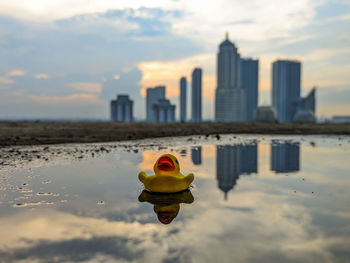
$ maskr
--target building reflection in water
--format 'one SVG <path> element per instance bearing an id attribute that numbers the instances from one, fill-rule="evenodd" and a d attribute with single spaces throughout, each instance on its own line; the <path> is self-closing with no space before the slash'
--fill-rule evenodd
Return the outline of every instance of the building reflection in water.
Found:
<path id="1" fill-rule="evenodd" d="M 180 154 L 182 157 L 186 157 L 187 153 L 186 149 L 181 149 Z"/>
<path id="2" fill-rule="evenodd" d="M 241 174 L 246 174 L 257 173 L 257 144 L 253 144 L 251 145 L 217 146 L 216 171 L 218 183 L 218 187 L 224 192 L 225 196 L 225 200 L 227 200 L 227 193 L 236 186 L 236 182 Z"/>
<path id="3" fill-rule="evenodd" d="M 240 173 L 249 175 L 249 174 L 258 172 L 257 165 L 258 157 L 257 148 L 257 144 L 253 144 L 249 145 L 239 145 L 240 153 L 240 160 L 239 165 L 240 163 Z"/>
<path id="4" fill-rule="evenodd" d="M 279 143 L 275 141 L 272 141 L 271 146 L 271 170 L 277 173 L 296 172 L 300 170 L 299 157 L 300 159 L 300 148 L 299 143 L 295 143 L 287 142 Z"/>
<path id="5" fill-rule="evenodd" d="M 191 149 L 191 155 L 192 161 L 194 165 L 200 165 L 202 162 L 202 148 L 200 145 L 199 147 L 195 147 Z"/>

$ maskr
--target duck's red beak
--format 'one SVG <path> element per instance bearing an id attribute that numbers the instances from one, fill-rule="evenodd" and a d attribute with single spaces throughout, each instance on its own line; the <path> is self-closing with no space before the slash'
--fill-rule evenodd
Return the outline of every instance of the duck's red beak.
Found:
<path id="1" fill-rule="evenodd" d="M 161 157 L 158 161 L 158 162 L 157 166 L 158 170 L 165 171 L 171 171 L 175 169 L 175 166 L 171 158 L 167 157 L 168 156 L 165 156 Z"/>

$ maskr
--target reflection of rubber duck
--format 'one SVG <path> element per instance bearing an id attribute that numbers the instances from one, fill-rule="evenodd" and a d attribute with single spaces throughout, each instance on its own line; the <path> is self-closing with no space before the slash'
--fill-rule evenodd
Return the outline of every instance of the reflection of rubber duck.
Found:
<path id="1" fill-rule="evenodd" d="M 155 174 L 151 176 L 147 176 L 146 172 L 139 172 L 139 180 L 144 184 L 145 188 L 152 192 L 165 193 L 174 193 L 182 191 L 187 189 L 194 179 L 194 175 L 192 173 L 186 176 L 185 176 L 180 173 L 180 167 L 178 161 L 175 156 L 169 154 L 165 154 L 160 157 L 155 164 L 153 169 L 154 169 Z"/>
<path id="2" fill-rule="evenodd" d="M 159 194 L 150 192 L 146 190 L 143 190 L 139 197 L 139 202 L 144 202 L 146 201 L 154 205 L 154 210 L 157 215 L 159 221 L 164 224 L 168 224 L 172 222 L 172 221 L 177 215 L 180 209 L 180 203 L 184 203 L 191 204 L 194 200 L 193 196 L 189 190 L 183 191 L 178 193 L 168 194 Z"/>

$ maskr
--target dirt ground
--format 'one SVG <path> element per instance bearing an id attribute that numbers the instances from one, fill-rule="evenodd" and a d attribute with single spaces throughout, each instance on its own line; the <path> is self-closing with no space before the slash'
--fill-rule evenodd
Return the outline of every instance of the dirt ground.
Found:
<path id="1" fill-rule="evenodd" d="M 82 122 L 40 122 L 0 122 L 0 146 L 21 145 L 57 144 L 66 143 L 109 142 L 173 136 L 204 135 L 229 134 L 263 134 L 318 135 L 322 134 L 327 135 L 350 135 L 350 124 L 333 124 L 329 123 L 321 124 L 278 124 L 256 123 L 176 123 L 166 124 L 144 123 Z"/>

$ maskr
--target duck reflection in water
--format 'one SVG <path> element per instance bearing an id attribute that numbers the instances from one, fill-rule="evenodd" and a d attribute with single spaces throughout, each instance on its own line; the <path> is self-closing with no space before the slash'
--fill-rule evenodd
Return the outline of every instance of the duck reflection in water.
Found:
<path id="1" fill-rule="evenodd" d="M 164 224 L 170 224 L 177 215 L 180 209 L 180 204 L 182 203 L 191 204 L 194 200 L 193 195 L 189 189 L 181 192 L 175 193 L 166 193 L 168 194 L 160 193 L 153 193 L 146 190 L 143 190 L 138 199 L 141 202 L 148 202 L 154 205 L 154 211 L 157 215 L 159 221 Z"/>

